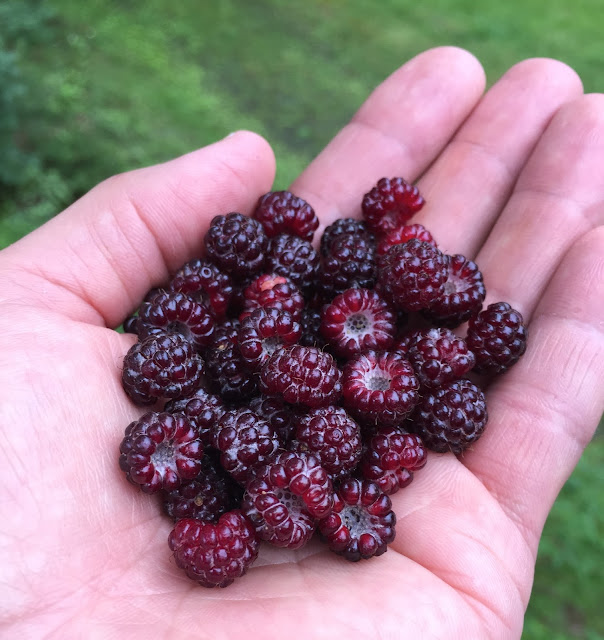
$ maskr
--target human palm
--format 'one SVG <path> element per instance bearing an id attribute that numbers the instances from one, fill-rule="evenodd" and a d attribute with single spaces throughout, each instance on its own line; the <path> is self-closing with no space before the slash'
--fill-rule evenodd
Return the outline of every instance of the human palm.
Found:
<path id="1" fill-rule="evenodd" d="M 166 164 L 121 175 L 104 182 L 54 220 L 0 254 L 2 434 L 0 438 L 3 484 L 0 561 L 3 589 L 0 628 L 10 638 L 237 637 L 292 638 L 518 638 L 530 592 L 539 536 L 549 509 L 597 425 L 603 407 L 604 349 L 604 239 L 603 218 L 604 96 L 581 96 L 580 81 L 570 69 L 555 61 L 529 60 L 511 69 L 485 96 L 483 71 L 468 53 L 446 48 L 423 53 L 389 77 L 294 184 L 293 191 L 313 204 L 324 226 L 338 217 L 358 214 L 360 196 L 381 176 L 401 175 L 418 181 L 427 204 L 416 219 L 430 229 L 443 251 L 475 257 L 484 274 L 489 301 L 506 300 L 523 313 L 531 331 L 527 353 L 516 366 L 487 389 L 490 422 L 480 442 L 461 458 L 434 454 L 409 487 L 393 496 L 398 535 L 385 556 L 368 562 L 348 563 L 314 542 L 295 552 L 264 547 L 247 575 L 225 590 L 203 590 L 176 568 L 166 543 L 171 524 L 160 512 L 154 497 L 143 495 L 127 483 L 116 462 L 124 427 L 142 412 L 127 400 L 120 383 L 121 361 L 134 337 L 113 331 L 149 288 L 160 283 L 185 261 L 200 254 L 203 235 L 213 215 L 235 210 L 248 213 L 259 196 L 271 188 L 275 162 L 264 140 L 244 132 Z"/>

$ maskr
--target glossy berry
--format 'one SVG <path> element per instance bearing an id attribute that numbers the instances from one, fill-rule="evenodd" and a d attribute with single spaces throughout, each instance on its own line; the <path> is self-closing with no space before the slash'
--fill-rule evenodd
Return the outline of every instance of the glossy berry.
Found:
<path id="1" fill-rule="evenodd" d="M 141 406 L 154 404 L 158 399 L 174 399 L 190 395 L 201 385 L 204 368 L 204 363 L 190 342 L 179 334 L 161 334 L 151 336 L 131 347 L 124 358 L 122 376 L 123 388 L 134 403 Z"/>
<path id="2" fill-rule="evenodd" d="M 252 216 L 262 224 L 268 236 L 272 237 L 282 233 L 287 233 L 298 236 L 307 241 L 312 241 L 315 231 L 319 225 L 319 221 L 313 209 L 307 202 L 288 191 L 277 191 L 268 193 L 261 197 Z"/>
<path id="3" fill-rule="evenodd" d="M 190 480 L 183 481 L 179 487 L 164 493 L 163 498 L 163 507 L 166 514 L 175 520 L 189 518 L 211 522 L 216 522 L 221 515 L 238 507 L 233 487 L 234 483 L 224 471 L 207 456 L 204 456 L 201 461 L 201 468 L 196 477 Z"/>
<path id="4" fill-rule="evenodd" d="M 129 315 L 124 321 L 122 326 L 124 333 L 138 334 L 138 326 L 137 328 L 138 320 L 138 315 Z"/>
<path id="5" fill-rule="evenodd" d="M 317 273 L 319 266 L 319 257 L 311 243 L 291 234 L 280 234 L 270 240 L 266 265 L 266 271 L 276 273 L 288 278 L 303 292 L 310 290 L 315 283 Z"/>
<path id="6" fill-rule="evenodd" d="M 248 409 L 243 408 L 226 411 L 219 420 L 213 433 L 212 446 L 222 453 L 220 459 L 222 467 L 238 482 L 244 484 L 251 469 L 263 464 L 280 446 L 278 436 L 268 423 Z"/>
<path id="7" fill-rule="evenodd" d="M 179 486 L 183 480 L 192 479 L 200 472 L 203 447 L 196 431 L 184 415 L 180 414 L 158 413 L 150 412 L 143 415 L 140 419 L 129 424 L 125 431 L 125 435 L 120 445 L 120 454 L 119 463 L 121 470 L 125 472 L 128 480 L 139 487 L 144 493 L 154 493 L 162 489 L 170 490 Z"/>
<path id="8" fill-rule="evenodd" d="M 344 403 L 364 424 L 391 425 L 400 423 L 414 408 L 419 398 L 418 392 L 419 384 L 411 365 L 403 356 L 398 353 L 368 351 L 353 358 L 345 366 L 343 372 L 343 393 Z"/>
<path id="9" fill-rule="evenodd" d="M 482 274 L 475 263 L 462 255 L 446 256 L 447 264 L 447 276 L 442 293 L 437 296 L 430 304 L 429 308 L 424 311 L 424 315 L 437 325 L 453 328 L 458 326 L 480 311 L 486 294 Z"/>
<path id="10" fill-rule="evenodd" d="M 476 363 L 474 369 L 477 373 L 489 375 L 502 373 L 516 363 L 526 350 L 527 330 L 524 325 L 522 315 L 505 302 L 498 302 L 490 305 L 476 317 L 470 320 L 466 340 L 468 347 L 475 353 Z"/>
<path id="11" fill-rule="evenodd" d="M 284 346 L 288 346 L 297 343 L 301 336 L 301 327 L 291 314 L 283 310 L 259 308 L 243 319 L 238 334 L 239 349 L 242 357 L 248 365 L 251 371 L 259 371 L 262 366 L 275 351 Z"/>
<path id="12" fill-rule="evenodd" d="M 304 299 L 298 287 L 286 277 L 276 274 L 264 274 L 255 279 L 244 291 L 243 313 L 240 320 L 247 316 L 258 308 L 275 309 L 289 312 L 298 321 L 305 306 Z"/>
<path id="13" fill-rule="evenodd" d="M 300 323 L 302 328 L 302 332 L 299 344 L 304 346 L 323 347 L 325 344 L 325 340 L 320 332 L 320 328 L 322 320 L 322 315 L 320 310 L 307 307 L 301 314 Z"/>
<path id="14" fill-rule="evenodd" d="M 321 238 L 320 248 L 322 256 L 331 253 L 331 247 L 334 241 L 342 236 L 358 236 L 369 242 L 373 248 L 375 245 L 375 237 L 373 233 L 369 231 L 364 221 L 351 218 L 340 218 L 326 228 Z"/>
<path id="15" fill-rule="evenodd" d="M 429 388 L 437 388 L 448 382 L 465 376 L 473 367 L 475 363 L 474 354 L 469 350 L 465 341 L 454 334 L 451 330 L 444 328 L 435 328 L 418 332 L 411 342 L 406 357 L 412 364 L 421 386 Z"/>
<path id="16" fill-rule="evenodd" d="M 236 279 L 242 279 L 262 271 L 265 262 L 268 239 L 261 224 L 257 221 L 238 213 L 233 212 L 226 215 L 216 216 L 212 221 L 204 239 L 207 257 L 221 269 Z"/>
<path id="17" fill-rule="evenodd" d="M 215 319 L 204 305 L 196 301 L 184 294 L 167 291 L 161 291 L 149 301 L 142 304 L 139 310 L 137 327 L 139 338 L 144 339 L 150 335 L 156 335 L 162 333 L 176 333 L 180 334 L 193 344 L 198 351 L 209 345 L 213 335 L 215 324 Z"/>
<path id="18" fill-rule="evenodd" d="M 245 400 L 257 394 L 257 379 L 252 375 L 239 350 L 238 341 L 239 322 L 228 321 L 216 329 L 214 338 L 206 353 L 206 359 L 209 383 L 213 388 L 224 400 L 231 401 Z"/>
<path id="19" fill-rule="evenodd" d="M 357 288 L 350 289 L 335 297 L 331 304 L 324 306 L 320 330 L 322 335 L 331 346 L 335 354 L 345 358 L 349 358 L 363 351 L 370 350 L 383 350 L 388 348 L 393 342 L 396 329 L 396 317 L 387 303 L 373 290 Z"/>
<path id="20" fill-rule="evenodd" d="M 416 311 L 427 308 L 443 293 L 448 271 L 446 256 L 438 249 L 430 244 L 414 239 L 406 243 L 392 247 L 381 260 L 376 289 L 382 296 L 396 308 L 406 311 Z"/>
<path id="21" fill-rule="evenodd" d="M 363 477 L 376 483 L 385 494 L 391 495 L 411 482 L 413 475 L 413 471 L 420 469 L 426 464 L 427 452 L 420 437 L 415 434 L 410 434 L 389 425 L 380 429 L 368 439 L 367 446 L 362 458 L 359 468 Z"/>
<path id="22" fill-rule="evenodd" d="M 359 426 L 346 412 L 342 407 L 329 406 L 312 410 L 299 419 L 296 430 L 297 450 L 306 450 L 318 458 L 322 467 L 334 478 L 347 474 L 355 468 L 361 456 L 361 435 Z"/>
<path id="23" fill-rule="evenodd" d="M 262 368 L 260 376 L 260 387 L 265 394 L 276 396 L 292 404 L 299 404 L 312 408 L 334 404 L 339 399 L 342 389 L 341 379 L 342 375 L 337 367 L 333 357 L 317 348 L 295 345 L 275 351 Z"/>
<path id="24" fill-rule="evenodd" d="M 363 197 L 362 204 L 363 215 L 368 227 L 374 232 L 383 234 L 405 225 L 410 218 L 424 206 L 425 202 L 418 189 L 400 177 L 391 179 L 383 178 L 378 181 L 376 186 Z"/>
<path id="25" fill-rule="evenodd" d="M 276 433 L 281 443 L 285 444 L 291 440 L 295 433 L 297 420 L 303 413 L 294 410 L 293 406 L 287 404 L 278 398 L 260 395 L 250 400 L 248 405 L 250 410 L 263 419 L 266 420 Z"/>
<path id="26" fill-rule="evenodd" d="M 389 250 L 393 246 L 406 243 L 410 240 L 415 239 L 428 243 L 436 247 L 437 245 L 431 233 L 424 227 L 420 224 L 407 225 L 393 229 L 383 236 L 377 246 L 376 252 L 378 257 L 385 255 Z"/>
<path id="27" fill-rule="evenodd" d="M 330 301 L 338 294 L 352 287 L 373 288 L 377 275 L 377 267 L 375 261 L 375 249 L 373 244 L 362 236 L 354 235 L 342 235 L 332 242 L 328 253 L 323 256 L 318 277 L 320 291 L 325 301 Z"/>
<path id="28" fill-rule="evenodd" d="M 233 293 L 233 285 L 230 277 L 213 264 L 204 260 L 195 259 L 187 263 L 176 272 L 169 284 L 169 289 L 175 292 L 182 293 L 202 303 L 215 318 L 219 320 L 224 318 Z"/>
<path id="29" fill-rule="evenodd" d="M 428 449 L 439 453 L 450 451 L 458 455 L 475 442 L 483 432 L 488 419 L 485 397 L 481 390 L 469 380 L 463 379 L 446 384 L 423 396 L 411 418 L 413 429 L 421 438 Z"/>
<path id="30" fill-rule="evenodd" d="M 190 519 L 184 519 L 177 522 L 168 539 L 177 566 L 185 571 L 189 578 L 208 588 L 229 586 L 236 578 L 243 576 L 258 555 L 259 542 L 251 522 L 238 510 L 224 513 L 216 524 Z"/>
<path id="31" fill-rule="evenodd" d="M 172 400 L 166 404 L 164 410 L 170 413 L 183 413 L 191 423 L 197 431 L 205 447 L 211 444 L 212 434 L 217 422 L 227 409 L 221 398 L 217 395 L 212 394 L 200 387 L 190 396 L 176 400 Z"/>
<path id="32" fill-rule="evenodd" d="M 283 452 L 255 471 L 254 478 L 249 480 L 242 504 L 242 509 L 253 523 L 261 539 L 265 540 L 276 546 L 295 549 L 304 545 L 312 536 L 316 526 L 316 519 L 326 517 L 332 510 L 334 497 L 331 482 L 327 473 L 320 465 L 317 458 L 308 454 L 289 452 Z"/>
<path id="33" fill-rule="evenodd" d="M 396 519 L 390 499 L 379 488 L 374 482 L 350 478 L 343 481 L 336 492 L 333 510 L 331 514 L 319 522 L 319 531 L 331 550 L 351 561 L 357 561 L 381 555 L 387 551 L 387 545 L 394 540 Z"/>

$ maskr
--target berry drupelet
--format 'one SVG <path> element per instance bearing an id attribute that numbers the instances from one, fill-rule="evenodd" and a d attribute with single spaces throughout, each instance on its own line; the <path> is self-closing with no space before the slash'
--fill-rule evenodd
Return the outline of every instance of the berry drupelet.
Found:
<path id="1" fill-rule="evenodd" d="M 185 398 L 170 401 L 165 406 L 164 411 L 171 413 L 183 413 L 194 427 L 197 431 L 202 442 L 206 446 L 211 444 L 212 434 L 217 422 L 227 409 L 222 400 L 219 396 L 212 394 L 200 387 L 191 395 Z"/>
<path id="2" fill-rule="evenodd" d="M 310 242 L 289 234 L 280 234 L 270 240 L 266 264 L 266 271 L 276 273 L 288 278 L 302 291 L 306 293 L 314 286 L 319 266 L 319 256 Z"/>

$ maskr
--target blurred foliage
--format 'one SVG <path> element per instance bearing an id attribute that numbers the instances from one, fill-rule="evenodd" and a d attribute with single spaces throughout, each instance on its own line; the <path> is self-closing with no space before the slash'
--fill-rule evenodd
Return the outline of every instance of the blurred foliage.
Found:
<path id="1" fill-rule="evenodd" d="M 0 238 L 1 248 L 38 226 L 107 175 L 160 161 L 216 140 L 239 128 L 253 129 L 269 139 L 278 159 L 277 187 L 285 187 L 342 126 L 385 75 L 422 50 L 441 44 L 455 44 L 471 50 L 482 61 L 490 84 L 515 62 L 535 55 L 563 59 L 580 73 L 587 91 L 601 89 L 601 26 L 594 18 L 601 10 L 601 0 L 548 0 L 518 0 L 506 3 L 484 3 L 477 0 L 434 0 L 428 4 L 407 0 L 309 0 L 301 4 L 283 0 L 221 0 L 217 2 L 147 0 L 5 0 L 0 5 Z M 602 596 L 598 572 L 603 559 L 602 480 L 604 441 L 600 438 L 592 443 L 559 498 L 546 525 L 538 561 L 534 592 L 527 615 L 525 637 L 529 639 L 604 638 L 604 624 L 598 606 Z"/>

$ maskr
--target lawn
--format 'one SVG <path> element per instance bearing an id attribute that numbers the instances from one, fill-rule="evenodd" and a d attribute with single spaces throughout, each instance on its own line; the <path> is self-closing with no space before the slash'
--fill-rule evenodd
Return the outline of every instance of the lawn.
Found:
<path id="1" fill-rule="evenodd" d="M 101 179 L 116 172 L 159 161 L 213 141 L 240 127 L 263 133 L 274 147 L 278 161 L 277 187 L 285 187 L 338 130 L 382 78 L 419 51 L 442 43 L 467 47 L 483 61 L 490 84 L 511 64 L 530 56 L 553 56 L 570 64 L 581 74 L 587 91 L 601 90 L 601 29 L 594 17 L 601 9 L 600 0 L 563 0 L 486 3 L 476 0 L 417 2 L 406 0 L 313 0 L 297 3 L 280 0 L 221 0 L 217 2 L 150 0 L 54 0 L 50 1 L 14 0 L 0 5 L 0 138 L 7 150 L 0 162 L 0 247 L 5 246 L 41 223 Z M 604 638 L 604 619 L 600 614 L 599 567 L 604 556 L 604 501 L 602 497 L 604 438 L 595 439 L 560 496 L 546 526 L 538 562 L 534 594 L 526 617 L 526 639 Z"/>

